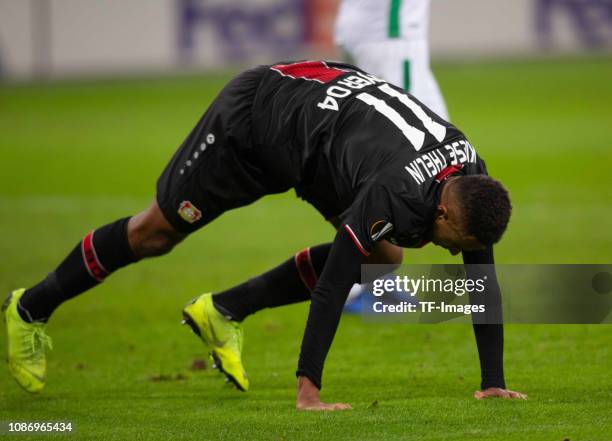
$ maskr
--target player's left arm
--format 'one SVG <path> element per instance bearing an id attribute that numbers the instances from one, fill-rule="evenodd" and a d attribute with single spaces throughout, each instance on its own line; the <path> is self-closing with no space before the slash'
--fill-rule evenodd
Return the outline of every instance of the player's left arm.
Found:
<path id="1" fill-rule="evenodd" d="M 494 268 L 493 248 L 491 246 L 484 250 L 478 251 L 463 252 L 463 258 L 468 278 L 473 279 L 485 278 L 485 292 L 481 294 L 471 294 L 471 303 L 482 303 L 482 299 L 485 298 L 485 313 L 473 313 L 473 327 L 479 354 L 481 370 L 481 389 L 474 393 L 474 398 L 479 399 L 493 397 L 526 399 L 527 395 L 506 388 L 503 363 L 504 337 L 501 292 Z M 472 297 L 485 295 L 477 299 Z"/>
<path id="2" fill-rule="evenodd" d="M 330 348 L 338 326 L 344 305 L 350 289 L 360 278 L 361 264 L 365 262 L 366 254 L 365 250 L 356 247 L 351 234 L 345 227 L 340 227 L 337 233 L 325 266 L 313 292 L 306 327 L 303 338 L 297 372 L 298 380 L 298 393 L 296 406 L 300 410 L 336 410 L 349 409 L 350 405 L 342 403 L 322 403 L 318 394 L 321 388 L 322 374 L 325 359 Z"/>
<path id="3" fill-rule="evenodd" d="M 338 228 L 333 244 L 323 270 L 312 295 L 310 309 L 302 344 L 297 374 L 298 378 L 298 387 L 297 408 L 307 410 L 331 410 L 351 408 L 343 403 L 328 404 L 320 402 L 319 393 L 324 362 L 333 340 L 342 312 L 343 307 L 351 287 L 361 279 L 361 267 L 375 247 L 376 243 L 383 239 L 383 234 L 372 228 L 373 225 L 385 226 L 391 218 L 388 192 L 383 186 L 373 183 L 362 190 L 346 214 Z"/>

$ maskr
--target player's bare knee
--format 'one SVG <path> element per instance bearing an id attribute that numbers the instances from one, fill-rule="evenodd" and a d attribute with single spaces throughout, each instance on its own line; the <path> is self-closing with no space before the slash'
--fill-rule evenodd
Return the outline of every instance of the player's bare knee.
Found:
<path id="1" fill-rule="evenodd" d="M 159 230 L 159 231 L 148 232 L 144 239 L 140 244 L 141 253 L 146 257 L 159 256 L 169 253 L 180 241 L 180 239 L 168 232 Z"/>
<path id="2" fill-rule="evenodd" d="M 170 225 L 161 212 L 155 200 L 152 205 L 144 211 L 132 217 L 128 225 L 128 238 L 131 249 L 138 258 L 150 257 L 163 255 L 169 253 L 178 243 L 182 241 L 185 235 L 177 231 Z"/>
<path id="3" fill-rule="evenodd" d="M 139 258 L 158 256 L 169 253 L 183 238 L 166 230 L 150 228 L 150 226 L 137 223 L 134 228 L 130 230 L 129 237 L 130 246 L 135 255 Z"/>

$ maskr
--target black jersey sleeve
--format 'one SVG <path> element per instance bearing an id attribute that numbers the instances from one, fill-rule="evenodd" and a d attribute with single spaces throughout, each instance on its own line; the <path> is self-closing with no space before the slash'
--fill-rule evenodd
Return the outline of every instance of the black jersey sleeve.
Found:
<path id="1" fill-rule="evenodd" d="M 371 252 L 376 242 L 382 239 L 393 231 L 394 227 L 393 222 L 393 215 L 391 197 L 387 188 L 379 183 L 372 183 L 361 191 L 347 212 L 342 215 L 342 219 L 344 222 L 343 228 L 347 231 L 354 244 L 360 252 L 366 256 Z"/>
<path id="2" fill-rule="evenodd" d="M 494 268 L 493 247 L 488 247 L 485 251 L 464 252 L 463 256 L 467 275 L 470 279 L 486 278 L 485 290 L 486 308 L 483 314 L 477 313 L 473 315 L 473 325 L 479 356 L 481 371 L 481 389 L 492 387 L 505 388 L 504 370 L 503 361 L 504 341 L 501 293 Z"/>
<path id="3" fill-rule="evenodd" d="M 307 324 L 303 339 L 297 374 L 307 377 L 320 389 L 324 361 L 333 340 L 348 293 L 353 284 L 360 281 L 361 265 L 372 250 L 376 242 L 380 240 L 393 231 L 392 195 L 384 184 L 377 182 L 372 182 L 361 190 L 352 205 L 341 217 L 342 221 L 322 274 L 313 293 Z"/>
<path id="4" fill-rule="evenodd" d="M 336 332 L 342 312 L 343 307 L 351 287 L 359 281 L 361 265 L 366 258 L 355 245 L 346 228 L 340 228 L 337 233 L 324 268 L 312 295 L 309 313 L 303 338 L 296 376 L 306 376 L 321 390 L 321 385 L 324 362 Z"/>

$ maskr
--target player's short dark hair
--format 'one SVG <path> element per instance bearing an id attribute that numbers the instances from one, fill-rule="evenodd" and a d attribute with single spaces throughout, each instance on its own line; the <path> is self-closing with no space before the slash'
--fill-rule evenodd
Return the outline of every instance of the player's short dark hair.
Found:
<path id="1" fill-rule="evenodd" d="M 476 237 L 481 244 L 487 246 L 498 242 L 507 228 L 512 208 L 508 192 L 500 182 L 486 175 L 470 175 L 460 177 L 456 182 L 455 190 L 462 210 L 468 233 Z"/>

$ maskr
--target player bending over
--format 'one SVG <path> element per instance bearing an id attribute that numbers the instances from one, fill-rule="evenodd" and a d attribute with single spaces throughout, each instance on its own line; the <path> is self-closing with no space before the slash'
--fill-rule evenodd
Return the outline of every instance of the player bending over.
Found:
<path id="1" fill-rule="evenodd" d="M 238 75 L 225 87 L 172 158 L 157 183 L 157 196 L 149 208 L 134 216 L 124 218 L 89 232 L 57 267 L 39 285 L 13 291 L 2 305 L 8 333 L 8 360 L 11 373 L 25 390 L 36 393 L 44 387 L 46 371 L 45 346 L 50 342 L 43 327 L 59 304 L 99 284 L 114 271 L 145 258 L 166 254 L 183 239 L 230 209 L 250 204 L 265 195 L 283 192 L 292 188 L 338 228 L 333 242 L 307 248 L 272 270 L 224 292 L 199 296 L 184 308 L 183 318 L 208 346 L 217 366 L 242 391 L 250 387 L 241 359 L 242 333 L 240 324 L 247 316 L 265 308 L 311 300 L 298 366 L 297 408 L 312 410 L 346 409 L 350 405 L 322 403 L 319 398 L 324 361 L 333 340 L 349 288 L 360 279 L 360 266 L 366 263 L 401 263 L 401 247 L 420 247 L 430 241 L 455 255 L 462 251 L 465 263 L 493 263 L 492 244 L 498 241 L 506 228 L 512 208 L 504 186 L 486 175 L 485 165 L 462 133 L 407 93 L 351 65 L 316 61 L 261 66 Z M 477 398 L 496 396 L 516 398 L 525 396 L 505 389 L 503 366 L 503 330 L 501 324 L 474 324 L 483 380 Z M 499 300 L 499 289 L 494 274 L 488 280 L 487 297 Z"/>

